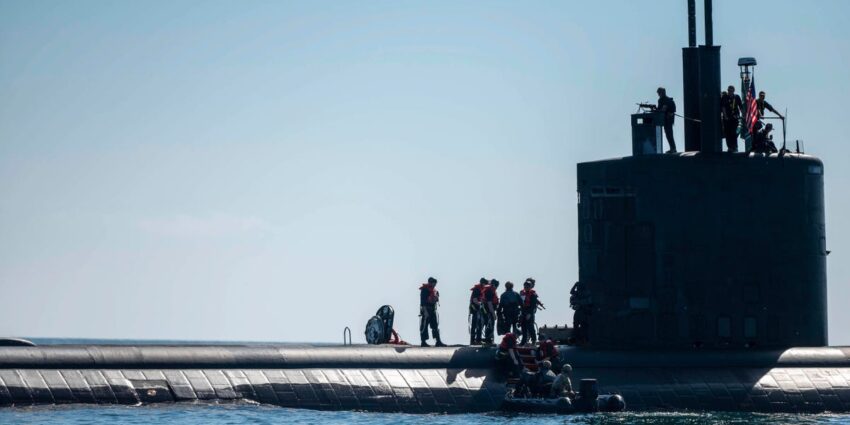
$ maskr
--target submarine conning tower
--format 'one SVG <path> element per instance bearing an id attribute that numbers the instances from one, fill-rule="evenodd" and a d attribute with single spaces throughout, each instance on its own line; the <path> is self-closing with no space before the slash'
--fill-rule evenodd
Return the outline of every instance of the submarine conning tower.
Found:
<path id="1" fill-rule="evenodd" d="M 582 301 L 576 312 L 576 323 L 583 322 L 585 338 L 579 344 L 605 349 L 713 349 L 778 348 L 827 345 L 826 247 L 824 210 L 823 163 L 817 158 L 799 153 L 763 154 L 722 152 L 719 108 L 720 78 L 719 46 L 712 46 L 711 1 L 706 0 L 706 46 L 695 47 L 694 0 L 689 0 L 689 46 L 683 49 L 684 102 L 685 120 L 685 153 L 661 154 L 661 127 L 633 118 L 633 157 L 581 163 L 577 165 L 579 281 Z"/>

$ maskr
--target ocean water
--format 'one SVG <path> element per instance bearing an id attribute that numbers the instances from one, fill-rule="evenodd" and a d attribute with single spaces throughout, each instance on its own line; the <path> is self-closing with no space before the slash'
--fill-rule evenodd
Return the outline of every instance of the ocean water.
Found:
<path id="1" fill-rule="evenodd" d="M 0 424 L 189 424 L 193 425 L 244 424 L 418 424 L 440 425 L 481 424 L 594 424 L 703 424 L 707 423 L 726 424 L 850 424 L 850 415 L 818 414 L 812 415 L 735 413 L 704 413 L 690 412 L 591 414 L 565 416 L 551 415 L 502 414 L 422 415 L 354 412 L 330 412 L 283 408 L 245 403 L 215 404 L 202 403 L 181 403 L 161 406 L 49 406 L 0 409 Z"/>

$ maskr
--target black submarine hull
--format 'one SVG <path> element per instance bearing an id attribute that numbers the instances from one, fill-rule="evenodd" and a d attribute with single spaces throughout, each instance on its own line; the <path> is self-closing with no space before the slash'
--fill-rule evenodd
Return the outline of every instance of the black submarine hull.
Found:
<path id="1" fill-rule="evenodd" d="M 44 346 L 40 347 L 0 347 L 0 406 L 77 403 L 136 404 L 190 401 L 248 401 L 294 408 L 422 413 L 458 413 L 500 410 L 507 387 L 493 366 L 493 349 L 473 347 L 424 348 L 387 346 L 305 347 L 269 346 Z M 793 348 L 788 350 L 738 351 L 600 351 L 561 346 L 562 358 L 574 366 L 574 379 L 598 378 L 600 392 L 622 394 L 630 410 L 680 410 L 782 412 L 850 412 L 850 347 Z"/>

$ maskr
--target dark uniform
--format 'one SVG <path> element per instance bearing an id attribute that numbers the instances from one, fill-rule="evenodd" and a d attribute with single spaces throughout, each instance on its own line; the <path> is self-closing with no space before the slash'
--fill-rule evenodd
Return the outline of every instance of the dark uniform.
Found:
<path id="1" fill-rule="evenodd" d="M 592 311 L 592 302 L 589 289 L 581 282 L 576 282 L 570 292 L 570 307 L 575 311 L 573 319 L 573 342 L 580 345 L 588 341 L 588 337 L 589 317 Z"/>
<path id="2" fill-rule="evenodd" d="M 721 98 L 721 113 L 724 137 L 725 138 L 728 152 L 738 152 L 738 142 L 737 144 L 738 134 L 737 129 L 741 115 L 741 111 L 743 106 L 740 96 L 734 93 L 730 95 L 728 92 L 724 92 Z"/>
<path id="3" fill-rule="evenodd" d="M 760 98 L 756 100 L 757 109 L 759 114 L 759 119 L 763 118 L 765 110 L 766 109 L 776 114 L 781 117 L 783 116 L 779 112 L 774 109 L 770 103 L 763 99 Z"/>
<path id="4" fill-rule="evenodd" d="M 479 282 L 470 289 L 471 292 L 469 304 L 470 340 L 470 345 L 476 345 L 481 343 L 484 324 L 484 315 L 482 302 L 484 289 L 489 282 L 487 279 L 482 277 Z"/>
<path id="5" fill-rule="evenodd" d="M 441 340 L 438 326 L 437 305 L 439 301 L 439 293 L 435 288 L 437 280 L 432 277 L 428 279 L 428 283 L 422 284 L 420 288 L 420 330 L 421 344 L 424 348 L 429 345 L 425 342 L 429 339 L 428 328 L 430 327 L 432 335 L 436 341 L 436 346 L 446 346 Z"/>
<path id="6" fill-rule="evenodd" d="M 548 338 L 545 340 L 540 342 L 537 349 L 536 360 L 539 362 L 546 360 L 550 361 L 554 370 L 560 370 L 561 366 L 561 362 L 559 350 L 552 339 Z"/>
<path id="7" fill-rule="evenodd" d="M 521 346 L 529 342 L 536 343 L 537 339 L 536 330 L 535 317 L 538 306 L 541 305 L 537 294 L 533 287 L 535 283 L 533 279 L 529 279 L 524 284 L 524 289 L 519 293 L 522 299 L 521 312 L 521 325 L 522 333 Z"/>
<path id="8" fill-rule="evenodd" d="M 753 152 L 760 153 L 776 153 L 777 149 L 770 136 L 770 133 L 773 128 L 772 124 L 768 124 L 763 128 L 758 130 L 754 135 L 752 148 Z"/>
<path id="9" fill-rule="evenodd" d="M 494 339 L 494 328 L 496 320 L 496 313 L 498 308 L 499 300 L 497 290 L 499 283 L 496 279 L 492 279 L 489 284 L 485 286 L 482 296 L 482 305 L 485 310 L 484 321 L 485 319 L 484 334 L 484 342 L 488 344 L 492 344 Z"/>
<path id="10" fill-rule="evenodd" d="M 506 330 L 514 334 L 518 334 L 519 330 L 518 325 L 519 321 L 520 307 L 522 303 L 522 299 L 518 293 L 513 290 L 513 284 L 509 282 L 505 284 L 505 290 L 500 298 L 498 314 L 502 318 Z"/>
<path id="11" fill-rule="evenodd" d="M 672 98 L 666 96 L 666 91 L 660 87 L 658 91 L 659 97 L 657 104 L 657 111 L 664 113 L 664 130 L 669 146 L 669 152 L 677 152 L 672 129 L 675 119 L 676 105 Z"/>

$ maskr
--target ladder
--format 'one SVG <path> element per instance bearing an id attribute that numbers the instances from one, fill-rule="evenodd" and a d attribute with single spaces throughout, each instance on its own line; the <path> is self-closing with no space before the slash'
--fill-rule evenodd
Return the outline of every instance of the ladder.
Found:
<path id="1" fill-rule="evenodd" d="M 530 372 L 538 372 L 538 363 L 536 359 L 537 349 L 533 347 L 518 347 L 514 349 L 523 367 Z M 519 381 L 519 377 L 512 377 L 506 382 L 510 385 L 516 385 Z"/>

